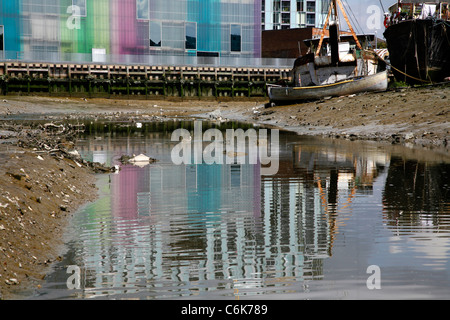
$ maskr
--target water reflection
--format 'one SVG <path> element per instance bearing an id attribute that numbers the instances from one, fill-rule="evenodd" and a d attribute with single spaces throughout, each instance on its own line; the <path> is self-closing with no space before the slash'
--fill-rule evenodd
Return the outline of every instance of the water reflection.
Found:
<path id="1" fill-rule="evenodd" d="M 450 200 L 450 174 L 448 164 L 438 164 L 430 165 L 425 162 L 410 160 L 405 160 L 399 157 L 393 157 L 390 162 L 389 173 L 386 183 L 383 197 L 383 201 L 387 211 L 387 215 L 386 219 L 390 221 L 399 221 L 400 224 L 407 223 L 413 225 L 431 225 L 438 226 L 442 225 L 441 218 L 445 222 L 448 217 L 433 214 L 440 213 L 449 212 L 449 202 L 442 199 Z M 401 215 L 408 218 L 398 220 Z M 444 230 L 448 230 L 444 222 Z"/>
<path id="2" fill-rule="evenodd" d="M 445 156 L 424 155 L 424 159 L 405 160 L 405 154 L 391 146 L 301 137 L 288 133 L 280 134 L 280 170 L 276 176 L 261 176 L 261 165 L 190 165 L 174 166 L 170 160 L 170 134 L 177 127 L 193 128 L 190 122 L 148 123 L 139 130 L 132 126 L 97 123 L 89 127 L 89 135 L 83 136 L 77 145 L 84 158 L 113 165 L 122 154 L 147 154 L 158 159 L 157 163 L 142 167 L 123 165 L 119 173 L 99 176 L 100 199 L 81 210 L 74 218 L 72 236 L 65 259 L 49 277 L 48 284 L 38 293 L 40 298 L 58 297 L 85 298 L 97 297 L 180 298 L 252 298 L 258 295 L 271 298 L 339 298 L 351 291 L 359 297 L 370 293 L 366 287 L 366 267 L 378 263 L 392 283 L 391 291 L 385 289 L 383 298 L 396 294 L 409 286 L 408 281 L 399 282 L 403 274 L 391 266 L 403 266 L 396 260 L 390 260 L 395 253 L 400 259 L 410 252 L 410 242 L 401 237 L 406 229 L 414 236 L 432 241 L 434 261 L 410 260 L 407 266 L 424 270 L 446 269 L 449 259 L 449 163 Z M 67 291 L 65 268 L 68 264 L 82 266 L 82 289 Z M 450 275 L 446 271 L 432 284 L 440 294 L 450 283 Z M 427 243 L 419 243 L 416 252 L 430 252 Z M 237 124 L 219 124 L 220 129 L 230 128 Z"/>

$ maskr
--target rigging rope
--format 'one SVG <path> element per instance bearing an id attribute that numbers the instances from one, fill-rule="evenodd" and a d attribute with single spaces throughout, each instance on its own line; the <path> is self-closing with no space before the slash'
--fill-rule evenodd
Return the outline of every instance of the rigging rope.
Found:
<path id="1" fill-rule="evenodd" d="M 384 14 L 384 12 L 386 12 L 384 8 L 383 4 L 381 0 L 379 0 L 381 6 Z"/>
<path id="2" fill-rule="evenodd" d="M 358 32 L 363 35 L 364 35 L 369 45 L 369 47 L 373 47 L 371 43 L 370 42 L 369 36 L 365 34 L 365 33 L 358 21 L 358 20 L 352 9 L 352 8 L 347 1 L 348 0 L 343 0 L 343 2 L 345 2 L 350 11 L 350 18 L 352 21 L 350 22 L 354 25 L 356 25 L 357 32 Z"/>
<path id="3" fill-rule="evenodd" d="M 382 57 L 379 56 L 377 52 L 374 53 L 377 55 L 378 59 L 382 61 L 391 67 L 391 68 L 404 75 L 415 80 L 426 83 L 434 83 L 431 81 L 429 81 L 417 78 L 410 75 L 409 75 L 393 66 L 389 62 L 385 61 Z"/>

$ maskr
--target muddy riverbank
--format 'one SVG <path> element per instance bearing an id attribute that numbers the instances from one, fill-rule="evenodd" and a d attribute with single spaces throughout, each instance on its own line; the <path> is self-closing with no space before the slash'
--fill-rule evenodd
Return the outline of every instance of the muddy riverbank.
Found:
<path id="1" fill-rule="evenodd" d="M 261 99 L 237 101 L 195 100 L 124 100 L 69 98 L 30 97 L 7 96 L 0 100 L 0 119 L 6 117 L 23 117 L 29 113 L 33 117 L 40 116 L 48 120 L 58 120 L 96 118 L 137 121 L 156 121 L 172 118 L 200 116 L 213 119 L 236 120 L 275 126 L 302 134 L 327 136 L 343 138 L 379 140 L 412 143 L 416 145 L 446 147 L 449 136 L 450 102 L 450 83 L 445 85 L 430 87 L 397 89 L 393 91 L 355 95 L 325 99 L 318 101 L 267 108 L 267 99 Z"/>
<path id="2" fill-rule="evenodd" d="M 226 118 L 239 119 L 277 127 L 296 132 L 302 135 L 311 135 L 356 140 L 372 140 L 420 146 L 448 151 L 448 141 L 450 137 L 450 85 L 445 86 L 413 89 L 401 89 L 394 91 L 331 98 L 313 102 L 265 108 L 261 106 L 256 106 L 248 110 L 221 109 L 221 116 Z"/>
<path id="3" fill-rule="evenodd" d="M 74 136 L 58 133 L 61 124 L 87 119 L 100 119 L 139 122 L 200 117 L 215 120 L 235 120 L 273 126 L 303 134 L 349 139 L 367 139 L 428 148 L 448 154 L 450 107 L 450 85 L 433 87 L 410 89 L 325 99 L 306 103 L 272 107 L 267 105 L 267 100 L 236 101 L 190 100 L 122 100 L 17 96 L 8 96 L 0 98 L 0 216 L 0 298 L 5 299 L 21 298 L 16 294 L 24 290 L 32 290 L 38 286 L 52 262 L 58 259 L 63 241 L 64 228 L 73 212 L 83 204 L 96 198 L 96 190 L 93 166 L 71 156 Z M 15 120 L 40 119 L 45 120 L 43 125 L 31 128 L 17 127 Z M 55 140 L 55 133 L 60 139 Z"/>
<path id="4" fill-rule="evenodd" d="M 85 203 L 95 199 L 96 191 L 95 180 L 90 168 L 69 159 L 59 159 L 53 156 L 23 148 L 7 145 L 0 145 L 0 175 L 1 179 L 0 188 L 0 293 L 2 299 L 14 299 L 23 290 L 31 290 L 39 285 L 51 263 L 58 259 L 63 241 L 64 229 L 72 213 Z"/>
<path id="5" fill-rule="evenodd" d="M 83 204 L 96 198 L 97 191 L 94 172 L 106 172 L 112 170 L 102 165 L 84 161 L 73 148 L 76 127 L 67 125 L 59 126 L 48 123 L 42 125 L 26 126 L 7 121 L 0 124 L 0 257 L 1 264 L 0 273 L 0 299 L 15 299 L 39 286 L 50 264 L 59 259 L 65 226 L 72 214 Z"/>

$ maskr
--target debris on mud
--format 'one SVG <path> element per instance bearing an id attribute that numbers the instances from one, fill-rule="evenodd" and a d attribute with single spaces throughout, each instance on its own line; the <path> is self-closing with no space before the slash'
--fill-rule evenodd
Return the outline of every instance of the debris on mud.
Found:
<path id="1" fill-rule="evenodd" d="M 47 154 L 61 160 L 65 158 L 73 160 L 78 163 L 91 168 L 97 173 L 115 172 L 115 168 L 106 166 L 96 162 L 91 162 L 84 160 L 74 148 L 77 134 L 84 132 L 84 124 L 59 123 L 54 123 L 36 124 L 30 123 L 25 126 L 19 123 L 13 123 L 9 122 L 2 125 L 0 132 L 5 132 L 9 133 L 7 138 L 13 137 L 16 139 L 8 142 L 20 147 L 32 150 L 40 154 Z"/>
<path id="2" fill-rule="evenodd" d="M 129 164 L 138 165 L 140 166 L 156 162 L 157 160 L 153 158 L 147 156 L 143 154 L 141 154 L 137 156 L 133 154 L 132 156 L 128 155 L 122 155 L 119 159 L 119 161 L 123 164 Z"/>

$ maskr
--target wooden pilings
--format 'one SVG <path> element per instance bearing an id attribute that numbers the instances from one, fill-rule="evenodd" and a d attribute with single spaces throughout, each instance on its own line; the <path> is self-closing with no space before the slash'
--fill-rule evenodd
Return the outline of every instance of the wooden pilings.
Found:
<path id="1" fill-rule="evenodd" d="M 144 99 L 167 98 L 199 99 L 208 98 L 213 99 L 225 97 L 232 98 L 243 98 L 266 97 L 266 85 L 284 81 L 291 82 L 290 69 L 284 68 L 267 68 L 213 67 L 122 65 L 92 64 L 59 64 L 12 62 L 0 62 L 0 95 L 15 94 L 29 94 L 57 96 L 70 96 L 114 98 L 140 98 Z"/>

